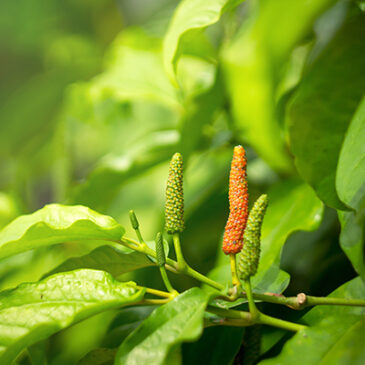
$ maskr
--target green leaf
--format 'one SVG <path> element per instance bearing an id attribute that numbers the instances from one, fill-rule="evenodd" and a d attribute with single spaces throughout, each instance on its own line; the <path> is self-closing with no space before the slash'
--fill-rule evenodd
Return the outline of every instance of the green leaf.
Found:
<path id="1" fill-rule="evenodd" d="M 231 364 L 242 343 L 244 328 L 226 327 L 218 326 L 216 327 L 210 327 L 205 329 L 201 338 L 196 343 L 187 344 L 183 346 L 183 357 L 185 362 L 190 365 L 200 365 L 203 358 L 205 364 L 214 365 L 224 365 Z"/>
<path id="2" fill-rule="evenodd" d="M 189 36 L 189 32 L 204 29 L 204 28 L 217 22 L 227 7 L 233 6 L 244 1 L 236 0 L 182 0 L 178 6 L 170 23 L 164 39 L 163 50 L 163 59 L 165 69 L 171 80 L 175 81 L 175 67 L 177 55 L 180 43 L 183 41 L 184 37 Z"/>
<path id="3" fill-rule="evenodd" d="M 344 140 L 339 158 L 336 177 L 336 186 L 338 194 L 342 201 L 358 211 L 363 209 L 365 211 L 365 125 L 365 96 L 361 101 L 348 129 Z"/>
<path id="4" fill-rule="evenodd" d="M 365 266 L 364 251 L 365 233 L 364 216 L 359 215 L 353 212 L 346 212 L 338 211 L 338 215 L 341 225 L 341 231 L 339 240 L 341 247 L 351 262 L 355 270 L 361 277 L 365 282 Z"/>
<path id="5" fill-rule="evenodd" d="M 98 207 L 108 202 L 113 198 L 120 187 L 131 179 L 143 173 L 147 170 L 167 160 L 176 152 L 176 148 L 179 137 L 178 133 L 174 130 L 166 130 L 148 134 L 149 135 L 142 139 L 140 143 L 130 148 L 128 152 L 120 156 L 109 156 L 101 161 L 85 182 L 77 186 L 73 194 L 73 201 L 78 203 L 90 205 L 93 207 Z"/>
<path id="6" fill-rule="evenodd" d="M 112 95 L 119 100 L 123 101 L 134 100 L 150 100 L 170 107 L 178 110 L 182 107 L 179 102 L 177 92 L 169 81 L 164 71 L 160 51 L 159 41 L 155 38 L 148 37 L 143 31 L 135 28 L 131 28 L 123 32 L 115 41 L 109 55 L 109 56 L 106 70 L 95 78 L 91 83 L 90 93 L 94 97 L 101 98 Z"/>
<path id="7" fill-rule="evenodd" d="M 287 180 L 276 184 L 268 191 L 269 203 L 262 226 L 261 245 L 261 255 L 258 272 L 252 279 L 253 286 L 253 290 L 258 293 L 270 292 L 277 293 L 283 292 L 289 283 L 289 275 L 280 269 L 280 262 L 282 249 L 287 239 L 293 232 L 301 230 L 310 231 L 317 229 L 320 223 L 323 212 L 323 206 L 321 202 L 315 195 L 312 189 L 306 184 L 299 182 Z M 225 284 L 230 284 L 231 278 L 229 263 L 214 269 L 209 276 L 213 279 Z M 229 258 L 225 258 L 226 263 Z M 223 260 L 223 253 L 222 256 L 221 263 Z"/>
<path id="8" fill-rule="evenodd" d="M 108 272 L 114 277 L 117 277 L 125 273 L 149 266 L 154 266 L 154 263 L 144 254 L 137 252 L 126 252 L 110 246 L 102 246 L 95 249 L 88 254 L 78 257 L 74 257 L 67 260 L 47 274 L 47 276 L 60 272 L 64 272 L 82 268 L 101 270 Z"/>
<path id="9" fill-rule="evenodd" d="M 365 62 L 365 50 L 363 46 L 363 40 L 365 36 L 365 15 L 360 14 L 349 19 L 333 39 L 312 64 L 308 65 L 305 75 L 292 100 L 289 107 L 289 129 L 291 149 L 295 157 L 295 163 L 302 177 L 313 187 L 320 198 L 328 205 L 338 209 L 345 210 L 346 206 L 341 202 L 335 188 L 336 172 L 342 144 L 353 114 L 363 96 L 365 83 L 365 74 L 363 70 Z M 340 179 L 345 178 L 342 173 L 344 169 L 343 163 L 347 163 L 353 139 L 353 132 L 357 133 L 360 122 L 355 121 L 348 141 L 344 147 L 344 152 L 340 169 L 338 175 L 338 186 L 341 192 L 341 196 L 348 201 L 351 190 L 358 188 L 361 181 L 353 175 L 349 176 L 347 181 L 353 180 L 349 193 L 345 192 L 347 185 L 341 185 Z M 351 163 L 348 168 L 351 169 L 355 166 Z M 358 113 L 363 113 L 361 108 Z M 352 173 L 357 174 L 356 170 Z"/>
<path id="10" fill-rule="evenodd" d="M 361 307 L 333 306 L 319 306 L 309 311 L 302 319 L 304 323 L 310 326 L 309 328 L 299 332 L 286 343 L 280 355 L 275 358 L 261 362 L 260 364 L 266 365 L 275 364 L 286 365 L 297 363 L 299 357 L 301 363 L 308 365 L 327 364 L 363 364 L 365 357 L 365 352 L 363 344 L 365 329 L 365 309 Z M 360 278 L 356 278 L 337 289 L 329 296 L 331 297 L 365 299 L 365 288 Z"/>
<path id="11" fill-rule="evenodd" d="M 83 206 L 67 206 L 55 204 L 51 204 L 31 214 L 18 217 L 4 228 L 0 233 L 0 258 L 2 258 L 43 246 L 72 241 L 91 240 L 119 240 L 125 232 L 124 228 L 116 222 L 113 218 L 103 215 Z"/>
<path id="12" fill-rule="evenodd" d="M 143 298 L 145 290 L 137 288 L 136 284 L 132 282 L 120 283 L 105 272 L 93 270 L 80 270 L 77 271 L 54 275 L 39 282 L 22 284 L 15 289 L 5 291 L 0 294 L 0 360 L 1 364 L 9 364 L 24 348 L 49 336 L 75 323 L 94 315 L 110 309 L 137 302 Z"/>
<path id="13" fill-rule="evenodd" d="M 298 0 L 294 2 L 290 0 L 266 0 L 268 1 L 255 2 L 250 12 L 251 16 L 243 24 L 236 38 L 226 46 L 223 52 L 223 64 L 229 92 L 231 98 L 233 115 L 242 140 L 248 140 L 257 153 L 276 170 L 288 172 L 292 170 L 292 163 L 287 151 L 287 147 L 281 122 L 278 118 L 277 91 L 282 73 L 293 49 L 310 31 L 315 20 L 334 0 Z"/>
<path id="14" fill-rule="evenodd" d="M 116 352 L 116 349 L 102 348 L 98 348 L 91 351 L 78 362 L 77 365 L 113 365 Z"/>
<path id="15" fill-rule="evenodd" d="M 103 346 L 108 347 L 118 347 L 126 337 L 140 325 L 152 312 L 157 307 L 149 305 L 150 306 L 139 306 L 128 308 L 122 309 L 115 318 L 109 328 L 108 331 L 103 340 Z"/>
<path id="16" fill-rule="evenodd" d="M 121 364 L 125 365 L 136 364 L 162 364 L 168 355 L 170 350 L 176 345 L 185 341 L 194 341 L 201 335 L 203 328 L 203 319 L 204 313 L 209 297 L 200 288 L 193 288 L 180 295 L 172 301 L 158 308 L 129 336 L 125 340 L 120 347 L 117 354 L 115 364 Z"/>

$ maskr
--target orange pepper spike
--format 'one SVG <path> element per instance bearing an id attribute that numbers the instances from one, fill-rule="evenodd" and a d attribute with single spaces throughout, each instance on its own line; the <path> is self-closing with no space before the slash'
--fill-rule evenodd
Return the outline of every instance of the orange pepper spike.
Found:
<path id="1" fill-rule="evenodd" d="M 225 254 L 235 254 L 242 250 L 243 244 L 243 236 L 247 221 L 248 215 L 248 194 L 246 172 L 247 163 L 245 149 L 241 146 L 236 146 L 234 149 L 229 181 L 229 200 L 230 212 L 228 220 L 226 224 L 225 229 L 222 248 Z"/>

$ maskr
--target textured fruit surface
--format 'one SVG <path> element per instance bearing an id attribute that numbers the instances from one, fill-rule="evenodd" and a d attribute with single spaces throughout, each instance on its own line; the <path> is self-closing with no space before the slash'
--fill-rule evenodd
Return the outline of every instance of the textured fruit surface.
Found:
<path id="1" fill-rule="evenodd" d="M 171 160 L 170 165 L 166 191 L 165 218 L 165 228 L 168 233 L 171 234 L 182 232 L 184 228 L 184 207 L 183 184 L 183 161 L 181 153 L 175 153 Z"/>
<path id="2" fill-rule="evenodd" d="M 156 258 L 158 266 L 164 266 L 166 262 L 166 260 L 163 243 L 163 238 L 161 233 L 159 231 L 156 236 L 155 242 L 156 246 Z"/>
<path id="3" fill-rule="evenodd" d="M 238 274 L 241 279 L 244 280 L 256 274 L 259 262 L 260 254 L 260 245 L 261 227 L 268 203 L 268 197 L 264 194 L 259 197 L 252 208 L 249 215 L 245 231 L 243 248 L 239 254 L 237 263 L 238 269 Z"/>
<path id="4" fill-rule="evenodd" d="M 236 146 L 234 150 L 230 173 L 229 186 L 229 200 L 230 212 L 228 220 L 226 224 L 223 240 L 223 244 L 222 248 L 225 254 L 237 253 L 242 249 L 243 241 L 243 234 L 246 226 L 248 213 L 248 193 L 247 189 L 246 166 L 247 164 L 245 151 L 242 146 Z"/>

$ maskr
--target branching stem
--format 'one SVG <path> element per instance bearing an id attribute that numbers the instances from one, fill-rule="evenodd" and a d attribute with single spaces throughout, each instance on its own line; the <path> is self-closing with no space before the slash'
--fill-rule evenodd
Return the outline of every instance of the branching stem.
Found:
<path id="1" fill-rule="evenodd" d="M 302 292 L 295 297 L 284 297 L 286 296 L 270 293 L 262 294 L 256 293 L 251 294 L 255 300 L 288 306 L 293 309 L 300 310 L 310 306 L 321 305 L 332 305 L 355 306 L 365 307 L 365 300 L 359 299 L 336 298 L 326 297 L 320 297 L 308 296 Z M 190 276 L 201 282 L 210 286 L 219 291 L 224 290 L 225 286 L 203 275 L 187 265 L 183 272 L 180 270 L 176 261 L 166 257 L 166 263 L 165 268 L 174 273 L 182 273 Z M 147 246 L 146 247 L 142 246 L 137 242 L 132 239 L 124 237 L 121 240 L 115 241 L 131 249 L 148 255 L 156 258 L 156 252 Z M 247 298 L 246 292 L 242 292 L 237 296 Z"/>

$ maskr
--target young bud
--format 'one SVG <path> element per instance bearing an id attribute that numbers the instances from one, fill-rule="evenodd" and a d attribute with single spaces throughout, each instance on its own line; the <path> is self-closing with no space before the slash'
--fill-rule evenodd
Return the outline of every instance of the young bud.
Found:
<path id="1" fill-rule="evenodd" d="M 163 243 L 163 237 L 161 233 L 159 231 L 156 236 L 155 242 L 156 256 L 156 260 L 159 267 L 164 266 L 166 262 L 166 260 Z"/>
<path id="2" fill-rule="evenodd" d="M 129 211 L 129 216 L 131 224 L 133 229 L 136 230 L 139 228 L 139 223 L 136 216 L 134 211 L 132 210 Z"/>
<path id="3" fill-rule="evenodd" d="M 246 228 L 245 230 L 243 247 L 241 251 L 238 255 L 238 260 L 237 264 L 239 276 L 243 281 L 256 274 L 259 262 L 260 254 L 260 245 L 261 227 L 268 203 L 268 198 L 266 194 L 259 197 L 252 208 L 249 215 Z"/>
<path id="4" fill-rule="evenodd" d="M 184 207 L 183 184 L 183 164 L 182 155 L 179 153 L 175 153 L 171 160 L 170 165 L 166 191 L 165 218 L 165 228 L 168 233 L 171 234 L 182 232 L 184 228 Z"/>
<path id="5" fill-rule="evenodd" d="M 243 243 L 243 235 L 247 220 L 248 212 L 248 194 L 247 190 L 246 167 L 247 164 L 245 151 L 242 146 L 236 146 L 234 149 L 233 157 L 231 165 L 229 184 L 229 198 L 230 212 L 228 220 L 226 224 L 223 240 L 223 244 L 222 248 L 225 254 L 233 254 L 237 253 L 241 250 Z"/>

